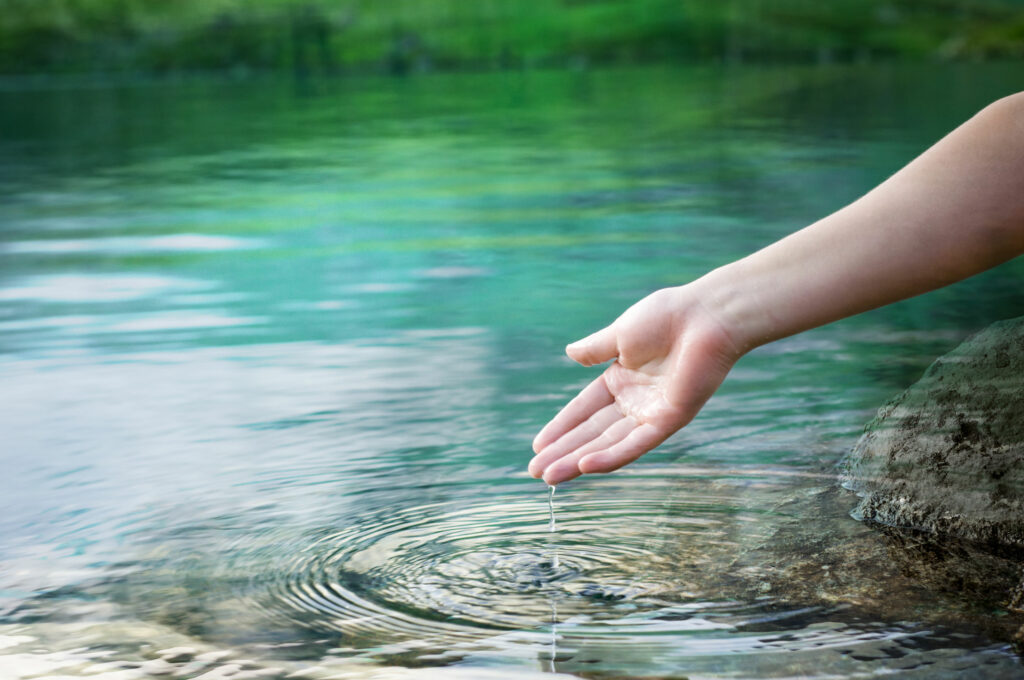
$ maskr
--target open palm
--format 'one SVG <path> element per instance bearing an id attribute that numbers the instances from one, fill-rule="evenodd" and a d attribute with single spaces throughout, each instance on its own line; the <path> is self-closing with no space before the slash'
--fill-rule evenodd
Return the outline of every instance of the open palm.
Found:
<path id="1" fill-rule="evenodd" d="M 631 462 L 658 445 L 691 420 L 724 379 L 740 354 L 722 324 L 706 309 L 690 287 L 661 289 L 636 303 L 609 326 L 567 347 L 567 355 L 586 366 L 616 359 L 601 375 L 587 386 L 554 417 L 533 440 L 535 455 L 529 465 L 529 472 L 552 486 L 584 473 L 609 472 Z"/>

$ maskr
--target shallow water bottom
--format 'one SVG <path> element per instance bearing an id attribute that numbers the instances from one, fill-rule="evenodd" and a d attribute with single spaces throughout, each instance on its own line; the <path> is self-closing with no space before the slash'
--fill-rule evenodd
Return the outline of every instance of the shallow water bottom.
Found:
<path id="1" fill-rule="evenodd" d="M 817 479 L 771 468 L 754 471 L 676 466 L 559 492 L 556 533 L 549 532 L 546 489 L 533 480 L 517 479 L 484 500 L 438 502 L 323 519 L 316 528 L 291 522 L 284 516 L 258 521 L 262 508 L 170 527 L 165 535 L 149 535 L 149 550 L 68 587 L 12 605 L 0 630 L 0 670 L 16 677 L 77 676 L 115 680 L 159 676 L 189 678 L 520 678 L 555 673 L 586 677 L 719 678 L 866 677 L 895 672 L 906 678 L 1007 677 L 1020 672 L 1020 660 L 1006 641 L 1009 630 L 985 622 L 1011 618 L 998 604 L 956 591 L 958 585 L 938 583 L 956 569 L 986 567 L 966 554 L 933 568 L 932 581 L 906 571 L 907 564 L 924 565 L 913 546 L 848 518 L 851 495 Z M 983 583 L 994 571 L 977 574 Z"/>

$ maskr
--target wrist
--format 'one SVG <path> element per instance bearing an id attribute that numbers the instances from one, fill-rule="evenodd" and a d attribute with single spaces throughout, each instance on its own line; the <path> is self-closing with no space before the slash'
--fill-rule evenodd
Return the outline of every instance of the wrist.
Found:
<path id="1" fill-rule="evenodd" d="M 779 338 L 777 321 L 763 302 L 764 291 L 757 278 L 747 265 L 745 260 L 741 259 L 713 270 L 693 283 L 697 288 L 697 298 L 707 311 L 718 323 L 734 345 L 739 356 Z"/>

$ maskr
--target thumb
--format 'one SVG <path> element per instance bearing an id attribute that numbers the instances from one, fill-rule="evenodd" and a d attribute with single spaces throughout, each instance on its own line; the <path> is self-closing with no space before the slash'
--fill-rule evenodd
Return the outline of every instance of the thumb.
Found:
<path id="1" fill-rule="evenodd" d="M 581 364 L 587 366 L 598 364 L 616 358 L 618 354 L 617 339 L 613 326 L 609 326 L 567 346 L 566 351 L 569 357 Z"/>

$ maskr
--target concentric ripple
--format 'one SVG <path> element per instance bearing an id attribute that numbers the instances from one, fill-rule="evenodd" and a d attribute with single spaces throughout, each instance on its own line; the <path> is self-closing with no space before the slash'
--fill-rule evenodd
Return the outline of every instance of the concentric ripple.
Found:
<path id="1" fill-rule="evenodd" d="M 365 678 L 393 666 L 465 666 L 503 668 L 495 677 L 519 677 L 523 669 L 628 676 L 674 677 L 683 668 L 688 677 L 867 677 L 896 667 L 929 678 L 957 677 L 963 669 L 993 671 L 976 677 L 998 677 L 1017 663 L 1007 648 L 985 637 L 896 616 L 886 619 L 827 599 L 774 593 L 763 548 L 796 522 L 815 535 L 832 531 L 826 505 L 790 502 L 810 489 L 782 470 L 720 470 L 677 467 L 657 474 L 581 483 L 558 493 L 556 533 L 549 532 L 547 493 L 535 480 L 432 488 L 424 493 L 457 499 L 394 508 L 409 489 L 379 489 L 346 499 L 346 506 L 360 510 L 333 515 L 334 527 L 291 521 L 272 505 L 251 509 L 244 527 L 234 515 L 196 527 L 192 539 L 210 534 L 227 539 L 209 553 L 155 551 L 153 558 L 128 567 L 123 578 L 95 584 L 77 595 L 83 601 L 116 600 L 145 619 L 182 629 L 219 648 L 235 648 L 240 656 L 264 659 L 271 666 L 292 662 L 333 669 L 328 677 Z M 826 572 L 827 560 L 800 562 L 786 574 L 810 580 L 810 571 Z M 39 619 L 55 601 L 51 597 L 35 603 L 28 614 Z M 179 526 L 174 535 L 182 542 L 187 536 Z"/>
<path id="2" fill-rule="evenodd" d="M 413 634 L 479 635 L 479 630 L 536 628 L 551 622 L 553 607 L 559 607 L 564 615 L 597 618 L 608 614 L 610 602 L 651 607 L 660 594 L 671 592 L 671 561 L 658 554 L 650 538 L 650 529 L 666 525 L 665 515 L 656 508 L 627 500 L 593 501 L 564 509 L 558 516 L 563 530 L 554 534 L 548 532 L 545 504 L 508 495 L 473 504 L 443 503 L 408 508 L 398 512 L 380 512 L 312 542 L 268 583 L 270 593 L 262 605 L 279 615 L 323 614 L 316 624 L 349 633 L 367 634 L 378 639 L 403 631 Z M 699 527 L 700 522 L 680 517 L 668 522 L 677 526 Z"/>
<path id="3" fill-rule="evenodd" d="M 427 505 L 365 519 L 359 524 L 324 537 L 312 545 L 287 569 L 287 579 L 274 584 L 279 603 L 305 611 L 320 611 L 331 616 L 331 625 L 343 630 L 396 626 L 412 616 L 436 629 L 437 625 L 519 629 L 536 627 L 550 621 L 553 605 L 560 605 L 563 616 L 607 617 L 610 603 L 628 603 L 631 608 L 657 606 L 657 597 L 673 592 L 672 560 L 659 552 L 651 534 L 671 528 L 689 531 L 712 528 L 715 523 L 692 517 L 666 517 L 663 510 L 631 499 L 593 501 L 569 508 L 560 515 L 562 531 L 549 534 L 540 503 L 507 497 L 462 509 L 456 504 Z"/>
<path id="4" fill-rule="evenodd" d="M 548 532 L 547 499 L 543 489 L 525 485 L 481 500 L 434 503 L 354 517 L 349 526 L 321 535 L 295 551 L 289 561 L 250 581 L 244 597 L 277 623 L 337 635 L 338 654 L 401 655 L 442 662 L 485 648 L 516 649 L 564 663 L 597 648 L 605 661 L 616 659 L 615 649 L 629 650 L 629 657 L 708 657 L 729 653 L 763 655 L 770 652 L 857 648 L 913 638 L 913 631 L 879 626 L 849 626 L 822 617 L 820 608 L 777 607 L 769 597 L 746 601 L 712 596 L 704 582 L 722 581 L 722 569 L 745 545 L 758 542 L 774 523 L 765 492 L 737 482 L 716 485 L 690 479 L 680 492 L 667 491 L 667 484 L 633 480 L 619 493 L 564 493 L 557 504 L 558 532 Z"/>

